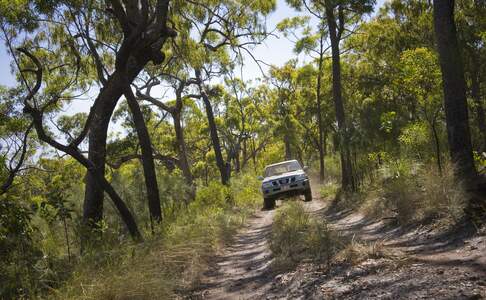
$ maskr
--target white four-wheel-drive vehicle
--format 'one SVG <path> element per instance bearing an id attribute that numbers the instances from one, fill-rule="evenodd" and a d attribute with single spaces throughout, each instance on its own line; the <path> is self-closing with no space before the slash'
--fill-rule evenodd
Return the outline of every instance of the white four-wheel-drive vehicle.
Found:
<path id="1" fill-rule="evenodd" d="M 264 208 L 269 209 L 274 208 L 277 199 L 300 195 L 304 195 L 306 201 L 312 201 L 312 195 L 309 179 L 305 171 L 307 167 L 303 168 L 297 160 L 291 160 L 269 165 L 265 168 L 264 175 L 259 177 L 262 182 L 262 190 L 264 201 Z"/>

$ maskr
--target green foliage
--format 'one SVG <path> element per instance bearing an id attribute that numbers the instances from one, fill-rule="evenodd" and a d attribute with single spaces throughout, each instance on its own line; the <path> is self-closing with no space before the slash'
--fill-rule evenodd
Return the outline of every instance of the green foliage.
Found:
<path id="1" fill-rule="evenodd" d="M 363 207 L 364 211 L 370 216 L 379 217 L 395 217 L 400 224 L 409 224 L 415 222 L 436 221 L 445 226 L 450 226 L 456 224 L 462 219 L 468 196 L 462 183 L 455 179 L 452 165 L 446 164 L 441 174 L 431 165 L 417 165 L 414 161 L 400 160 L 401 161 L 388 162 L 380 169 L 381 173 L 379 181 L 367 190 Z"/>
<path id="2" fill-rule="evenodd" d="M 461 219 L 468 195 L 453 176 L 453 168 L 446 163 L 440 175 L 431 162 L 446 156 L 447 143 L 441 74 L 434 42 L 431 2 L 421 0 L 388 0 L 375 16 L 363 18 L 373 10 L 374 0 L 310 1 L 286 0 L 301 13 L 281 20 L 272 34 L 280 34 L 294 43 L 295 58 L 280 66 L 271 66 L 264 77 L 251 80 L 235 77 L 238 69 L 269 35 L 265 18 L 276 8 L 277 1 L 259 0 L 184 1 L 171 0 L 168 19 L 178 35 L 162 46 L 166 58 L 163 65 L 148 64 L 131 84 L 144 91 L 151 85 L 166 105 L 176 105 L 173 93 L 180 92 L 182 103 L 180 117 L 193 184 L 189 185 L 178 164 L 181 155 L 171 115 L 140 100 L 141 108 L 151 139 L 152 147 L 158 158 L 155 162 L 163 214 L 162 224 L 155 224 L 149 217 L 143 173 L 139 159 L 140 148 L 131 114 L 126 103 L 120 102 L 110 124 L 112 130 L 107 138 L 107 157 L 106 176 L 131 211 L 147 239 L 144 244 L 132 245 L 116 211 L 106 200 L 99 226 L 98 247 L 87 247 L 80 257 L 80 234 L 82 220 L 85 168 L 42 144 L 34 133 L 28 135 L 26 158 L 9 190 L 0 197 L 0 298 L 31 298 L 47 296 L 61 298 L 172 298 L 175 292 L 195 286 L 208 261 L 208 257 L 229 241 L 251 212 L 261 206 L 260 183 L 256 178 L 265 165 L 282 160 L 287 155 L 309 165 L 318 165 L 319 136 L 317 100 L 320 104 L 325 154 L 325 180 L 320 192 L 324 198 L 335 200 L 339 208 L 354 208 L 361 206 L 371 216 L 396 218 L 401 224 L 431 220 L 450 225 Z M 51 136 L 68 143 L 81 132 L 87 120 L 86 113 L 71 113 L 71 101 L 96 97 L 96 91 L 104 88 L 100 76 L 113 76 L 123 34 L 120 24 L 103 1 L 0 0 L 1 37 L 20 65 L 13 69 L 18 86 L 12 88 L 0 87 L 0 185 L 4 182 L 18 160 L 24 134 L 31 120 L 23 113 L 23 99 L 35 81 L 32 61 L 12 49 L 20 47 L 28 48 L 42 63 L 43 79 L 41 89 L 30 104 L 42 109 L 46 129 Z M 292 203 L 278 211 L 272 233 L 272 248 L 277 268 L 310 258 L 322 263 L 330 260 L 344 246 L 325 222 L 310 217 L 298 203 Z M 350 152 L 355 178 L 362 189 L 357 193 L 344 193 L 339 190 L 340 168 L 339 137 L 332 100 L 332 68 L 328 48 L 328 12 L 333 12 L 343 27 L 341 61 L 344 107 L 350 134 Z M 456 20 L 468 87 L 472 90 L 474 75 L 484 74 L 485 8 L 481 1 L 461 0 L 456 3 Z M 231 186 L 223 186 L 217 180 L 219 175 L 204 106 L 199 94 L 209 95 L 225 160 L 232 169 Z M 484 134 L 478 125 L 484 103 L 484 82 L 480 80 L 478 97 L 471 96 L 470 114 L 476 165 L 484 172 L 486 164 L 482 146 Z M 348 260 L 355 261 L 379 251 L 368 245 L 349 243 L 341 254 Z M 305 54 L 311 60 L 299 61 L 299 54 Z M 320 96 L 317 90 L 319 73 L 321 77 Z M 200 71 L 200 78 L 192 78 Z"/>
<path id="3" fill-rule="evenodd" d="M 32 217 L 32 211 L 24 206 L 19 204 L 18 199 L 2 196 L 0 196 L 0 283 L 0 297 L 6 299 L 35 297 L 41 287 L 38 278 L 40 274 L 37 269 L 33 268 L 40 260 L 42 256 L 42 252 L 38 249 L 33 239 L 36 230 L 31 226 L 30 221 Z"/>
<path id="4" fill-rule="evenodd" d="M 83 256 L 72 277 L 62 288 L 51 295 L 60 299 L 80 299 L 105 298 L 116 299 L 128 297 L 134 297 L 146 299 L 165 299 L 174 297 L 176 292 L 195 287 L 206 268 L 210 257 L 223 245 L 231 241 L 237 229 L 243 225 L 247 217 L 256 207 L 255 197 L 258 192 L 251 188 L 241 189 L 248 184 L 254 185 L 256 180 L 249 175 L 234 178 L 231 188 L 212 180 L 209 185 L 199 190 L 194 201 L 188 206 L 177 211 L 177 215 L 165 224 L 162 230 L 141 245 L 123 244 L 102 252 L 96 251 Z M 237 205 L 233 206 L 227 203 L 228 197 L 232 197 Z"/>

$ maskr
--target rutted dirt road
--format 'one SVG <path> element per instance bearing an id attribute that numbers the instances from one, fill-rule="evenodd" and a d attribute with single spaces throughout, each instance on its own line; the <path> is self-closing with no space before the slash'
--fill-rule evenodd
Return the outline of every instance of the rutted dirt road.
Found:
<path id="1" fill-rule="evenodd" d="M 222 254 L 214 260 L 216 265 L 212 267 L 205 278 L 202 283 L 204 290 L 198 294 L 197 298 L 208 299 L 262 299 L 275 298 L 275 274 L 271 272 L 270 266 L 271 260 L 271 253 L 268 246 L 268 240 L 275 210 L 268 211 L 259 211 L 249 221 L 245 227 L 236 237 L 232 245 L 226 248 Z M 302 202 L 309 212 L 316 212 L 324 209 L 324 202 L 320 201 L 314 201 L 310 202 Z M 280 201 L 278 201 L 276 210 L 280 204 Z"/>
<path id="2" fill-rule="evenodd" d="M 195 299 L 486 299 L 486 235 L 455 235 L 451 240 L 451 234 L 447 235 L 434 234 L 433 229 L 422 227 L 405 229 L 380 221 L 366 219 L 358 213 L 350 211 L 329 212 L 324 202 L 315 197 L 313 202 L 303 203 L 307 211 L 318 217 L 327 219 L 331 226 L 347 235 L 368 243 L 379 243 L 390 255 L 374 257 L 361 262 L 357 265 L 336 265 L 325 271 L 310 263 L 301 264 L 295 271 L 277 275 L 270 270 L 271 253 L 267 244 L 275 211 L 261 211 L 249 220 L 246 227 L 242 229 L 231 246 L 226 248 L 215 260 L 202 282 L 202 289 L 190 298 Z"/>

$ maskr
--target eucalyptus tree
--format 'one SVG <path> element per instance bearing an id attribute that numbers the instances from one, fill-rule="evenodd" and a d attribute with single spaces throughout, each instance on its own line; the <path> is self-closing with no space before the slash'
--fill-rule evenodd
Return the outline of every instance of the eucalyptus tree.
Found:
<path id="1" fill-rule="evenodd" d="M 485 76 L 481 76 L 486 73 L 486 65 L 484 62 L 486 58 L 486 51 L 484 45 L 486 38 L 483 33 L 486 32 L 486 2 L 482 1 L 466 0 L 457 1 L 457 10 L 455 15 L 458 27 L 458 37 L 464 59 L 465 67 L 465 73 L 469 89 L 469 95 L 472 100 L 472 110 L 475 114 L 476 126 L 479 133 L 479 140 L 476 148 L 480 151 L 486 151 L 486 117 L 484 103 L 485 94 L 482 89 L 485 84 Z"/>
<path id="2" fill-rule="evenodd" d="M 291 60 L 281 67 L 272 67 L 270 71 L 270 75 L 268 79 L 269 83 L 276 89 L 276 95 L 274 107 L 274 117 L 276 121 L 274 130 L 276 135 L 282 138 L 284 146 L 284 157 L 286 160 L 295 159 L 301 159 L 301 158 L 297 150 L 297 131 L 298 123 L 295 118 L 296 114 L 296 105 L 298 98 L 299 86 L 297 80 L 298 75 L 297 62 L 296 60 Z"/>
<path id="3" fill-rule="evenodd" d="M 350 155 L 350 142 L 349 129 L 346 122 L 345 111 L 345 107 L 342 95 L 341 70 L 341 41 L 354 32 L 354 28 L 364 15 L 371 12 L 375 1 L 373 0 L 348 0 L 344 1 L 324 0 L 286 0 L 290 5 L 300 10 L 304 8 L 321 22 L 326 25 L 327 33 L 331 47 L 332 69 L 332 88 L 335 111 L 339 131 L 342 178 L 342 186 L 344 190 L 355 190 L 356 187 L 353 176 L 353 170 Z"/>
<path id="4" fill-rule="evenodd" d="M 161 77 L 172 82 L 175 95 L 175 103 L 167 103 L 153 96 L 151 92 L 152 88 L 160 84 L 159 79 L 155 76 L 150 77 L 148 81 L 141 87 L 137 87 L 137 97 L 140 99 L 145 100 L 156 106 L 162 110 L 170 114 L 173 122 L 176 139 L 176 149 L 178 160 L 178 165 L 182 171 L 186 182 L 189 186 L 193 188 L 193 176 L 190 167 L 184 134 L 184 130 L 182 122 L 182 114 L 184 106 L 184 98 L 199 97 L 197 96 L 185 95 L 185 89 L 194 82 L 194 79 L 184 79 L 174 72 L 166 72 L 166 70 L 162 70 Z"/>
<path id="5" fill-rule="evenodd" d="M 434 0 L 434 24 L 443 82 L 444 100 L 449 148 L 451 159 L 455 166 L 458 178 L 470 181 L 476 178 L 476 171 L 473 158 L 468 115 L 468 111 L 466 95 L 466 84 L 464 74 L 464 67 L 457 37 L 457 32 L 454 17 L 454 0 Z"/>
<path id="6" fill-rule="evenodd" d="M 270 120 L 271 116 L 272 108 L 268 98 L 264 93 L 269 92 L 260 85 L 256 85 L 251 81 L 244 81 L 230 72 L 225 80 L 225 84 L 223 88 L 222 100 L 224 104 L 224 110 L 221 117 L 224 121 L 220 128 L 223 144 L 228 154 L 228 159 L 233 162 L 235 171 L 239 172 L 243 170 L 252 159 L 255 164 L 256 156 L 262 151 L 262 147 L 269 142 L 269 138 L 271 134 L 271 128 L 273 124 Z"/>
<path id="7" fill-rule="evenodd" d="M 187 73 L 183 78 L 194 78 L 191 93 L 193 98 L 201 99 L 206 112 L 212 144 L 214 150 L 216 163 L 223 183 L 228 185 L 230 166 L 223 156 L 220 138 L 212 105 L 211 98 L 220 96 L 218 89 L 212 85 L 212 81 L 234 67 L 236 61 L 242 63 L 243 53 L 252 56 L 251 47 L 260 43 L 268 34 L 266 30 L 263 17 L 272 11 L 275 7 L 275 1 L 254 1 L 249 4 L 243 0 L 233 1 L 226 0 L 206 3 L 188 0 L 173 8 L 178 17 L 173 22 L 184 29 L 170 46 L 175 54 L 176 60 L 181 59 L 187 67 Z"/>
<path id="8" fill-rule="evenodd" d="M 24 46 L 23 52 L 31 61 L 30 65 L 35 65 L 27 73 L 34 73 L 37 78 L 31 80 L 39 92 L 43 81 L 50 72 L 43 72 L 48 62 L 44 53 L 50 54 L 47 58 L 59 57 L 68 62 L 59 68 L 59 77 L 64 76 L 74 88 L 73 90 L 86 88 L 92 81 L 98 82 L 101 88 L 79 133 L 65 145 L 53 139 L 44 129 L 42 124 L 44 111 L 52 106 L 62 107 L 66 100 L 58 94 L 43 88 L 41 92 L 51 99 L 41 106 L 30 102 L 36 97 L 25 81 L 23 87 L 30 90 L 24 101 L 25 111 L 30 114 L 39 137 L 52 146 L 71 155 L 88 168 L 83 217 L 83 222 L 87 228 L 96 228 L 103 217 L 103 190 L 109 190 L 110 197 L 118 199 L 116 203 L 123 203 L 116 194 L 104 177 L 106 157 L 107 132 L 111 117 L 119 99 L 130 83 L 149 62 L 160 63 L 164 60 L 164 55 L 160 50 L 167 39 L 176 35 L 174 31 L 166 25 L 169 17 L 169 0 L 160 0 L 155 2 L 141 1 L 127 1 L 121 2 L 114 0 L 107 4 L 100 2 L 62 2 L 46 3 L 34 1 L 27 2 L 29 6 L 40 8 L 34 11 L 36 16 L 19 20 L 11 18 L 2 23 L 5 36 L 9 36 L 9 45 L 13 55 L 13 47 Z M 88 158 L 82 156 L 79 146 L 89 136 Z M 160 204 L 155 203 L 152 213 L 156 219 L 160 219 Z M 131 233 L 135 236 L 140 236 L 133 223 Z M 22 30 L 30 33 L 22 40 L 19 34 Z M 129 219 L 127 210 L 121 215 Z M 76 61 L 77 67 L 73 67 L 72 61 Z M 150 201 L 160 202 L 156 197 Z"/>
<path id="9" fill-rule="evenodd" d="M 228 161 L 234 161 L 234 168 L 236 172 L 241 172 L 241 162 L 246 160 L 248 152 L 247 142 L 251 133 L 247 123 L 250 117 L 247 108 L 251 102 L 251 100 L 248 96 L 247 88 L 244 82 L 230 74 L 225 80 L 225 86 L 227 90 L 223 90 L 223 99 L 225 106 L 224 116 L 225 122 L 224 127 L 220 129 L 224 141 L 223 145 L 226 145 L 226 149 Z"/>
<path id="10" fill-rule="evenodd" d="M 440 144 L 440 123 L 442 118 L 443 106 L 442 107 L 441 75 L 436 54 L 427 48 L 416 48 L 418 49 L 403 51 L 401 58 L 401 64 L 402 72 L 399 85 L 407 92 L 415 97 L 418 108 L 420 119 L 424 120 L 430 128 L 434 146 L 437 165 L 440 174 L 442 173 L 443 165 L 441 156 L 442 156 Z"/>
<path id="11" fill-rule="evenodd" d="M 305 17 L 299 16 L 292 18 L 287 18 L 280 22 L 277 27 L 287 37 L 295 44 L 294 50 L 297 54 L 304 53 L 311 56 L 313 60 L 317 61 L 317 82 L 315 88 L 316 90 L 315 95 L 317 112 L 318 138 L 317 147 L 319 154 L 319 175 L 321 181 L 324 181 L 325 171 L 324 161 L 325 149 L 325 133 L 323 117 L 323 112 L 322 85 L 324 61 L 326 58 L 326 53 L 329 49 L 329 47 L 326 43 L 327 32 L 323 21 L 321 19 L 315 30 L 309 25 L 310 19 L 309 15 Z M 296 32 L 301 28 L 303 32 Z"/>

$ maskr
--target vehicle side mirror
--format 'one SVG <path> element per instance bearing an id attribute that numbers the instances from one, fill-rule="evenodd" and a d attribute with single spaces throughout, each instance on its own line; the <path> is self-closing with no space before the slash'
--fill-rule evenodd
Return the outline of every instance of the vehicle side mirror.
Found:
<path id="1" fill-rule="evenodd" d="M 304 166 L 303 169 L 304 171 L 308 171 L 309 167 L 308 166 Z"/>
<path id="2" fill-rule="evenodd" d="M 263 181 L 264 179 L 264 177 L 260 175 L 261 176 L 259 176 L 256 178 L 260 181 Z"/>

